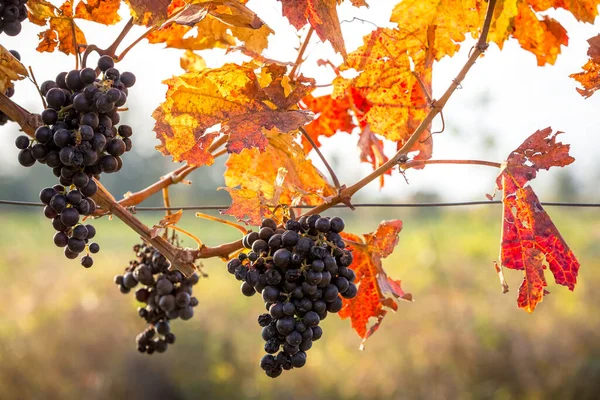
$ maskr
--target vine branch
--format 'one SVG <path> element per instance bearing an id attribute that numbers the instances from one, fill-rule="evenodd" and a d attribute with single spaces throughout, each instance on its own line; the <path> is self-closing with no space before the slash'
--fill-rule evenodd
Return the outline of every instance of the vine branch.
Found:
<path id="1" fill-rule="evenodd" d="M 487 37 L 494 11 L 496 0 L 489 0 L 488 7 L 482 33 L 478 41 L 466 63 L 439 100 L 432 102 L 432 108 L 421 123 L 397 153 L 385 163 L 368 175 L 353 185 L 345 189 L 328 203 L 324 203 L 308 211 L 303 215 L 311 215 L 320 213 L 339 203 L 348 203 L 352 196 L 361 189 L 399 163 L 403 160 L 417 142 L 422 134 L 432 122 L 435 117 L 440 113 L 452 95 L 460 85 L 473 65 L 481 54 L 487 49 Z"/>
<path id="2" fill-rule="evenodd" d="M 338 191 L 341 189 L 339 181 L 335 173 L 330 165 L 322 153 L 319 148 L 304 128 L 305 127 L 300 127 L 299 129 L 305 139 L 310 143 L 312 147 L 318 155 L 321 160 L 324 164 L 330 175 L 335 186 Z"/>
<path id="3" fill-rule="evenodd" d="M 296 72 L 303 61 L 302 58 L 310 41 L 312 35 L 315 29 L 311 26 L 308 31 L 306 36 L 300 49 L 298 53 L 298 55 L 293 67 L 289 74 L 289 77 L 293 79 Z"/>

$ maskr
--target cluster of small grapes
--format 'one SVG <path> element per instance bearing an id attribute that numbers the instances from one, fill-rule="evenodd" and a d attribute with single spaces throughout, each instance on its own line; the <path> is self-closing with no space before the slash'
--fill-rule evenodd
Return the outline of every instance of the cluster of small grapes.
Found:
<path id="1" fill-rule="evenodd" d="M 9 120 L 8 116 L 1 111 L 0 112 L 0 126 L 5 125 Z M 14 87 L 11 87 L 6 90 L 5 95 L 9 98 L 13 96 L 15 92 Z M 18 60 L 20 61 L 21 60 L 21 56 L 18 52 L 14 50 L 10 50 L 9 52 Z"/>
<path id="2" fill-rule="evenodd" d="M 342 297 L 350 299 L 356 296 L 355 273 L 349 267 L 353 260 L 352 253 L 346 249 L 340 233 L 344 228 L 344 221 L 338 217 L 330 218 L 314 215 L 297 220 L 288 220 L 283 230 L 271 219 L 263 219 L 260 231 L 247 234 L 243 240 L 243 245 L 251 251 L 229 261 L 227 265 L 228 271 L 241 281 L 241 290 L 244 295 L 251 296 L 257 292 L 261 293 L 268 312 L 259 316 L 258 321 L 262 328 L 262 337 L 266 342 L 264 348 L 267 353 L 260 361 L 260 365 L 267 375 L 274 378 L 280 375 L 284 369 L 301 368 L 306 362 L 306 351 L 312 347 L 312 342 L 322 337 L 322 329 L 317 325 L 326 317 L 328 312 L 337 313 L 342 307 Z"/>
<path id="3" fill-rule="evenodd" d="M 91 198 L 97 191 L 97 184 L 92 178 L 98 178 L 102 172 L 109 173 L 119 171 L 122 166 L 121 156 L 132 148 L 132 128 L 126 125 L 117 126 L 121 120 L 117 109 L 125 104 L 129 88 L 135 84 L 135 76 L 129 72 L 120 73 L 114 66 L 114 60 L 109 56 L 102 56 L 98 62 L 98 69 L 104 73 L 98 78 L 94 69 L 88 68 L 59 73 L 55 81 L 46 81 L 41 86 L 41 92 L 45 97 L 49 107 L 40 114 L 44 124 L 35 130 L 35 139 L 31 140 L 26 136 L 18 136 L 15 143 L 19 151 L 18 162 L 27 168 L 37 161 L 53 169 L 54 175 L 59 178 L 60 185 L 40 191 L 40 199 L 46 206 L 44 214 L 53 221 L 54 228 L 58 231 L 54 239 L 56 245 L 64 248 L 66 258 L 74 259 L 86 248 L 84 241 L 90 239 L 79 222 L 80 216 L 93 214 L 97 206 Z M 93 265 L 89 253 L 81 259 L 83 266 L 88 267 Z"/>
<path id="4" fill-rule="evenodd" d="M 21 22 L 27 18 L 27 9 L 25 5 L 28 0 L 0 0 L 0 34 L 3 32 L 10 36 L 17 36 L 21 31 Z"/>
<path id="5" fill-rule="evenodd" d="M 193 287 L 200 280 L 196 273 L 186 278 L 180 271 L 168 271 L 169 263 L 163 255 L 152 247 L 145 244 L 135 245 L 133 249 L 136 254 L 136 259 L 130 262 L 123 275 L 117 275 L 114 280 L 122 293 L 127 294 L 139 284 L 144 285 L 135 292 L 136 300 L 147 305 L 138 309 L 139 315 L 148 323 L 148 327 L 135 338 L 138 350 L 143 353 L 165 352 L 168 345 L 175 343 L 175 336 L 170 330 L 170 321 L 179 318 L 183 320 L 188 320 L 193 317 L 194 312 L 193 308 L 198 305 L 197 297 L 192 297 Z"/>

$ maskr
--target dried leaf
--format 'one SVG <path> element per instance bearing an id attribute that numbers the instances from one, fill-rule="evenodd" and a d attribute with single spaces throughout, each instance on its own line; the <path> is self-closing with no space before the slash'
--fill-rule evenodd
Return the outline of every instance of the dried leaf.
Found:
<path id="1" fill-rule="evenodd" d="M 157 224 L 152 227 L 151 232 L 151 239 L 161 235 L 167 227 L 173 226 L 177 224 L 181 218 L 183 214 L 183 210 L 179 210 L 176 212 L 168 215 L 164 218 Z"/>
<path id="2" fill-rule="evenodd" d="M 577 88 L 577 91 L 583 96 L 587 98 L 594 94 L 596 90 L 600 89 L 600 34 L 587 40 L 590 46 L 587 53 L 590 58 L 583 67 L 584 72 L 576 73 L 569 76 L 578 81 L 584 88 Z"/>
<path id="3" fill-rule="evenodd" d="M 216 48 L 229 48 L 237 45 L 236 38 L 243 43 L 249 50 L 259 54 L 268 46 L 268 36 L 274 32 L 249 9 L 242 2 L 232 1 L 196 1 L 192 7 L 198 11 L 198 16 L 199 21 L 192 26 L 183 26 L 176 23 L 167 25 L 147 36 L 150 43 L 165 43 L 167 47 L 195 50 L 200 50 Z M 186 5 L 182 0 L 173 0 L 169 14 L 172 15 Z M 195 36 L 187 35 L 194 26 L 198 32 Z M 207 14 L 204 18 L 200 18 L 203 7 Z M 191 17 L 186 23 L 190 23 L 195 20 Z"/>
<path id="4" fill-rule="evenodd" d="M 134 19 L 136 24 L 148 26 L 158 25 L 164 22 L 167 18 L 171 9 L 170 5 L 172 0 L 125 0 L 129 6 L 131 15 Z"/>
<path id="5" fill-rule="evenodd" d="M 334 195 L 336 191 L 327 181 L 325 177 L 317 170 L 290 134 L 282 134 L 274 130 L 267 133 L 268 139 L 268 145 L 265 151 L 261 152 L 256 149 L 247 149 L 238 154 L 231 154 L 226 164 L 225 181 L 230 193 L 238 187 L 244 190 L 243 194 L 248 196 L 252 199 L 246 206 L 242 204 L 238 205 L 228 214 L 235 216 L 240 220 L 251 220 L 260 224 L 260 218 L 265 215 L 265 208 L 274 207 L 280 204 L 293 205 L 305 204 L 310 205 L 316 205 Z M 245 198 L 233 198 L 234 203 L 246 201 Z M 261 207 L 256 207 L 256 199 L 260 199 Z"/>
<path id="6" fill-rule="evenodd" d="M 282 4 L 282 14 L 287 17 L 291 24 L 298 30 L 308 23 L 312 26 L 319 37 L 323 41 L 329 41 L 332 45 L 334 49 L 345 57 L 346 53 L 344 41 L 342 36 L 341 29 L 336 7 L 338 2 L 335 0 L 279 0 Z"/>
<path id="7" fill-rule="evenodd" d="M 188 72 L 198 72 L 203 70 L 207 68 L 205 60 L 200 56 L 189 50 L 186 50 L 184 54 L 180 60 L 180 64 L 181 68 Z"/>
<path id="8" fill-rule="evenodd" d="M 598 0 L 526 0 L 532 6 L 535 11 L 545 11 L 551 8 L 555 8 L 556 9 L 561 8 L 570 12 L 571 12 L 578 21 L 590 23 L 594 23 L 595 18 L 598 14 Z"/>
<path id="9" fill-rule="evenodd" d="M 13 87 L 13 82 L 17 80 L 21 80 L 28 76 L 29 76 L 26 69 L 7 49 L 0 45 L 0 93 L 5 93 L 9 87 Z"/>
<path id="10" fill-rule="evenodd" d="M 402 228 L 402 220 L 391 220 L 381 222 L 376 231 L 359 237 L 349 233 L 341 233 L 353 251 L 354 260 L 351 268 L 356 272 L 358 287 L 358 293 L 356 297 L 350 300 L 344 299 L 343 309 L 338 313 L 342 319 L 350 318 L 354 329 L 363 340 L 363 345 L 367 338 L 377 330 L 387 312 L 386 308 L 396 311 L 397 305 L 396 300 L 403 300 L 412 301 L 412 295 L 403 291 L 401 287 L 401 281 L 394 280 L 388 277 L 383 268 L 381 259 L 390 255 L 399 240 L 398 236 Z M 377 318 L 376 322 L 368 329 L 369 320 L 373 317 Z"/>
<path id="11" fill-rule="evenodd" d="M 118 13 L 121 4 L 121 0 L 88 0 L 86 1 L 80 1 L 77 5 L 75 11 L 75 18 L 79 18 L 107 25 L 112 25 L 122 20 Z"/>
<path id="12" fill-rule="evenodd" d="M 547 285 L 543 272 L 546 267 L 545 261 L 554 275 L 555 283 L 574 289 L 580 264 L 541 205 L 538 198 L 528 182 L 535 178 L 540 169 L 548 169 L 553 166 L 566 166 L 575 160 L 568 154 L 569 146 L 556 141 L 556 136 L 561 132 L 553 133 L 550 127 L 533 134 L 518 148 L 510 154 L 497 180 L 497 188 L 503 190 L 503 226 L 500 258 L 502 266 L 512 269 L 524 270 L 525 278 L 519 290 L 518 306 L 531 313 L 548 292 L 544 289 Z"/>
<path id="13" fill-rule="evenodd" d="M 232 204 L 228 209 L 219 211 L 222 215 L 228 215 L 236 217 L 238 221 L 243 222 L 248 225 L 260 226 L 262 219 L 270 217 L 272 214 L 269 206 L 262 195 L 262 193 L 246 188 L 239 188 L 221 187 L 220 190 L 226 190 L 230 195 L 232 199 Z"/>
<path id="14" fill-rule="evenodd" d="M 59 9 L 45 0 L 31 0 L 26 4 L 29 11 L 29 17 L 31 21 L 41 26 L 49 25 L 50 28 L 38 34 L 40 42 L 36 50 L 40 52 L 53 52 L 58 45 L 58 50 L 68 55 L 76 53 L 75 44 L 87 44 L 86 38 L 81 30 L 76 24 L 74 20 L 72 1 L 68 0 L 63 3 Z M 83 48 L 77 51 L 82 52 Z"/>

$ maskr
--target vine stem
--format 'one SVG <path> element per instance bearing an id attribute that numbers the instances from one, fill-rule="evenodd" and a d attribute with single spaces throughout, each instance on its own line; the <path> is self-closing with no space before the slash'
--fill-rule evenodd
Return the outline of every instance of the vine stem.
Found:
<path id="1" fill-rule="evenodd" d="M 310 41 L 312 35 L 315 29 L 311 26 L 308 31 L 306 36 L 300 49 L 298 53 L 298 55 L 293 67 L 289 74 L 289 76 L 293 79 L 295 74 L 303 60 L 302 59 L 303 56 Z"/>
<path id="2" fill-rule="evenodd" d="M 88 45 L 83 55 L 82 63 L 82 67 L 86 67 L 87 59 L 91 52 L 96 51 L 100 55 L 109 55 L 115 59 L 115 54 L 118 47 L 122 42 L 134 25 L 133 21 L 133 17 L 131 17 L 118 36 L 115 40 L 110 46 L 105 49 L 102 49 L 95 45 Z"/>
<path id="3" fill-rule="evenodd" d="M 142 40 L 148 36 L 151 33 L 158 29 L 156 26 L 150 28 L 135 40 L 117 56 L 116 57 L 117 60 L 120 61 L 124 58 L 126 54 Z"/>
<path id="4" fill-rule="evenodd" d="M 330 165 L 316 144 L 305 129 L 303 127 L 299 127 L 300 131 L 304 137 L 311 145 L 324 164 L 329 173 L 336 188 L 339 191 L 341 187 L 338 179 L 335 173 Z"/>
<path id="5" fill-rule="evenodd" d="M 413 146 L 418 142 L 420 136 L 432 122 L 435 117 L 441 112 L 449 99 L 459 86 L 480 55 L 488 48 L 487 37 L 494 11 L 496 0 L 489 0 L 488 7 L 482 33 L 469 58 L 463 67 L 439 100 L 433 102 L 431 110 L 398 152 L 385 163 L 368 175 L 353 185 L 343 190 L 334 198 L 330 202 L 321 204 L 302 215 L 311 215 L 320 213 L 339 203 L 348 203 L 353 195 L 374 180 L 396 165 L 411 151 Z"/>
<path id="6" fill-rule="evenodd" d="M 193 249 L 182 248 L 176 247 L 160 236 L 152 237 L 150 228 L 144 224 L 134 216 L 125 208 L 119 204 L 103 185 L 98 181 L 94 179 L 98 187 L 97 193 L 92 197 L 96 203 L 116 216 L 131 228 L 147 242 L 153 246 L 171 262 L 171 268 L 178 270 L 187 276 L 191 275 L 195 270 L 194 259 L 195 253 Z"/>
<path id="7" fill-rule="evenodd" d="M 458 160 L 440 159 L 437 160 L 414 160 L 400 165 L 400 169 L 401 168 L 405 170 L 411 168 L 422 165 L 439 164 L 475 165 L 489 166 L 490 167 L 501 168 L 502 164 L 501 163 L 482 160 Z"/>
<path id="8" fill-rule="evenodd" d="M 0 92 L 0 110 L 19 125 L 24 133 L 33 138 L 36 129 L 43 124 L 41 118 L 38 114 L 32 114 L 11 100 L 4 94 Z"/>
<path id="9" fill-rule="evenodd" d="M 125 207 L 134 206 L 142 202 L 153 195 L 173 184 L 176 184 L 183 181 L 189 174 L 199 168 L 198 166 L 190 166 L 186 164 L 168 174 L 162 177 L 156 182 L 144 189 L 130 195 L 119 201 L 119 204 Z M 228 135 L 223 135 L 212 143 L 208 150 L 215 158 L 222 155 L 215 151 L 228 141 Z"/>

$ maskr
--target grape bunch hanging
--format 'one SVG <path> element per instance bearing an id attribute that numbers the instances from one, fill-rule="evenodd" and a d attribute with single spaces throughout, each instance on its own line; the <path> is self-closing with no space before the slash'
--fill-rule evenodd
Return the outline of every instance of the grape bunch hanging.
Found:
<path id="1" fill-rule="evenodd" d="M 21 31 L 21 23 L 26 19 L 28 14 L 27 11 L 26 4 L 28 0 L 0 0 L 0 34 L 5 33 L 9 36 L 17 36 Z"/>
<path id="2" fill-rule="evenodd" d="M 268 312 L 258 316 L 258 322 L 262 329 L 262 338 L 266 341 L 264 348 L 267 354 L 260 360 L 260 365 L 267 375 L 274 378 L 280 375 L 282 371 L 304 366 L 306 362 L 306 353 L 323 334 L 319 323 L 327 317 L 328 312 L 337 313 L 342 307 L 342 297 L 349 299 L 356 296 L 355 273 L 349 268 L 353 260 L 352 253 L 346 249 L 340 233 L 344 228 L 344 221 L 338 217 L 331 218 L 314 215 L 297 220 L 288 220 L 283 230 L 271 219 L 264 219 L 259 232 L 251 232 L 244 237 L 243 246 L 251 251 L 227 262 L 228 271 L 241 281 L 241 292 L 248 297 L 257 293 L 261 293 Z"/>
<path id="3" fill-rule="evenodd" d="M 9 120 L 8 116 L 1 111 L 0 112 L 0 126 L 5 125 Z M 9 87 L 5 92 L 4 94 L 9 98 L 13 96 L 15 92 L 14 87 Z M 21 61 L 21 57 L 19 53 L 18 52 L 14 50 L 10 50 L 9 52 L 19 61 Z"/>
<path id="4" fill-rule="evenodd" d="M 109 56 L 101 56 L 98 62 L 98 68 L 103 74 L 97 78 L 96 70 L 89 68 L 60 73 L 54 81 L 45 81 L 40 88 L 49 106 L 41 114 L 43 125 L 35 130 L 35 139 L 31 140 L 26 136 L 18 136 L 15 143 L 19 150 L 18 162 L 25 167 L 33 166 L 36 161 L 51 167 L 60 184 L 43 189 L 40 193 L 40 200 L 45 204 L 44 215 L 51 220 L 56 232 L 53 243 L 64 248 L 64 255 L 70 259 L 77 258 L 83 251 L 88 252 L 80 261 L 85 268 L 92 267 L 93 261 L 89 254 L 97 252 L 100 246 L 87 243 L 96 235 L 91 226 L 80 224 L 81 216 L 92 215 L 96 209 L 96 204 L 91 197 L 97 192 L 98 187 L 93 178 L 99 179 L 100 174 L 118 172 L 122 166 L 121 156 L 132 148 L 132 128 L 127 125 L 118 125 L 120 121 L 119 108 L 125 105 L 129 88 L 135 84 L 135 75 L 129 72 L 120 73 L 114 66 L 114 60 Z"/>
<path id="5" fill-rule="evenodd" d="M 136 336 L 137 349 L 142 353 L 152 354 L 156 352 L 163 353 L 169 345 L 175 343 L 175 335 L 171 332 L 170 321 L 179 318 L 183 320 L 190 320 L 194 314 L 193 308 L 198 305 L 197 297 L 192 297 L 194 285 L 198 283 L 199 277 L 195 273 L 186 278 L 182 273 L 176 270 L 168 271 L 169 263 L 163 255 L 152 247 L 145 244 L 135 245 L 133 249 L 136 255 L 136 259 L 132 260 L 122 275 L 117 275 L 114 280 L 122 293 L 127 294 L 140 283 L 142 287 L 135 292 L 136 300 L 147 305 L 138 309 L 138 315 L 148 323 L 147 328 Z"/>

